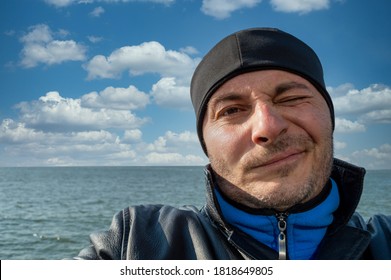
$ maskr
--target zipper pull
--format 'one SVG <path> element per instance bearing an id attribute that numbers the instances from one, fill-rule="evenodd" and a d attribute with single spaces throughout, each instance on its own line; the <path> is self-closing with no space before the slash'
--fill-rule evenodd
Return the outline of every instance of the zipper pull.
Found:
<path id="1" fill-rule="evenodd" d="M 287 258 L 287 252 L 286 239 L 286 235 L 287 221 L 286 223 L 287 214 L 283 213 L 280 213 L 276 215 L 278 221 L 277 221 L 279 232 L 278 238 L 279 248 L 279 260 L 286 260 Z"/>

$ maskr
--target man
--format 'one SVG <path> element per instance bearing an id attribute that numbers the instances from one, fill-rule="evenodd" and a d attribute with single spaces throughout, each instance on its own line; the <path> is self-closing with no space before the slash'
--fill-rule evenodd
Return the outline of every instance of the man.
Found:
<path id="1" fill-rule="evenodd" d="M 77 258 L 90 259 L 391 259 L 391 224 L 388 216 L 374 216 L 367 225 L 355 211 L 361 195 L 365 170 L 333 158 L 333 147 L 334 113 L 333 104 L 324 84 L 322 66 L 315 52 L 303 42 L 291 35 L 276 29 L 258 28 L 237 32 L 220 41 L 204 58 L 195 71 L 191 85 L 191 95 L 197 119 L 197 131 L 202 146 L 211 163 L 206 168 L 206 183 L 207 203 L 200 211 L 192 207 L 176 208 L 168 206 L 140 206 L 127 208 L 116 215 L 109 230 L 91 235 L 92 245 L 81 252 Z"/>

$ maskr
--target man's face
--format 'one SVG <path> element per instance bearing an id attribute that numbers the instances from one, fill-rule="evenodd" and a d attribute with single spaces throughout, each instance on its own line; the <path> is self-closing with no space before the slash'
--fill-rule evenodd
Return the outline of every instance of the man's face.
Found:
<path id="1" fill-rule="evenodd" d="M 284 71 L 274 70 L 263 70 L 239 75 L 226 82 L 214 93 L 209 101 L 203 124 L 203 136 L 211 165 L 216 175 L 218 185 L 222 191 L 232 199 L 242 204 L 256 208 L 272 208 L 278 210 L 284 210 L 296 204 L 305 202 L 319 194 L 329 178 L 333 158 L 332 127 L 329 109 L 323 97 L 311 83 L 299 76 Z"/>

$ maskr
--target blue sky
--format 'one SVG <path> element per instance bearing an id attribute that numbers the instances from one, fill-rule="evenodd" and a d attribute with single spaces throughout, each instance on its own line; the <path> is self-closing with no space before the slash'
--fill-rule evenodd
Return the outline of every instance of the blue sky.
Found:
<path id="1" fill-rule="evenodd" d="M 195 119 L 189 96 L 189 84 L 193 70 L 208 50 L 223 37 L 238 30 L 258 26 L 276 27 L 293 34 L 309 44 L 318 54 L 323 64 L 326 83 L 334 101 L 336 113 L 335 156 L 370 169 L 391 169 L 391 16 L 391 2 L 387 0 L 242 0 L 238 1 L 220 0 L 37 0 L 6 0 L 0 2 L 0 46 L 2 54 L 0 58 L 0 166 L 68 166 L 91 165 L 202 165 L 208 162 L 199 145 L 195 130 Z"/>

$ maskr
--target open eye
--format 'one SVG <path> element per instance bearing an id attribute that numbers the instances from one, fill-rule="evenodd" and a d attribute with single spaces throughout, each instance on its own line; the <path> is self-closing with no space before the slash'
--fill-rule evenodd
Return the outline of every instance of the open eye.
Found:
<path id="1" fill-rule="evenodd" d="M 236 105 L 237 104 L 233 105 L 229 105 L 220 109 L 216 111 L 215 118 L 227 121 L 232 121 L 244 116 L 243 113 L 244 112 L 246 111 L 246 106 Z"/>
<path id="2" fill-rule="evenodd" d="M 243 111 L 238 107 L 231 107 L 227 108 L 223 110 L 222 111 L 220 114 L 220 115 L 225 116 L 227 116 L 235 114 L 241 111 Z"/>

